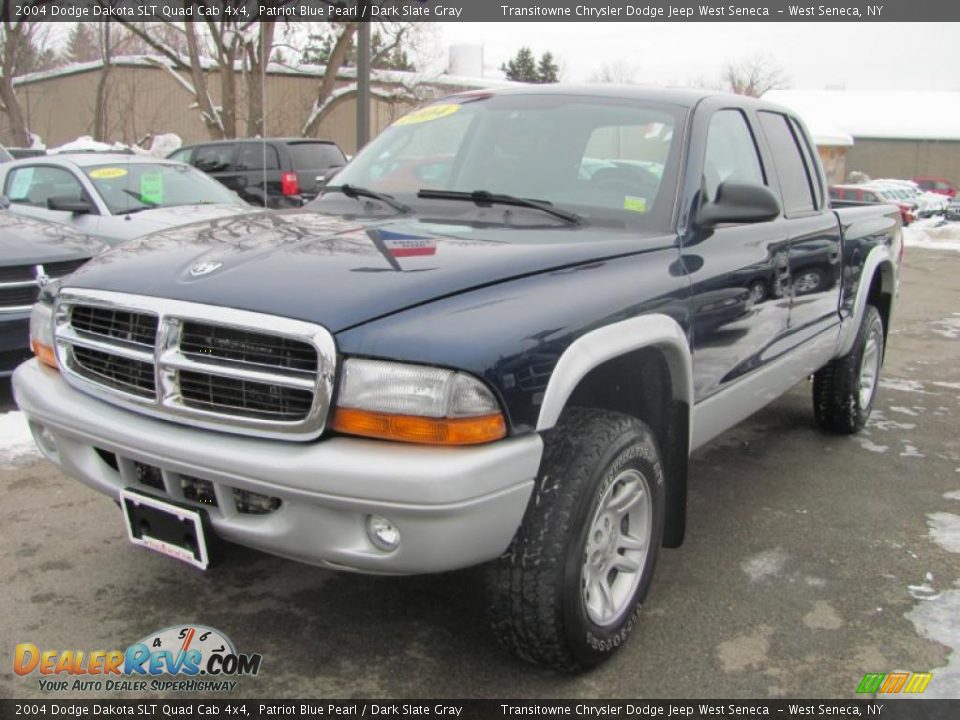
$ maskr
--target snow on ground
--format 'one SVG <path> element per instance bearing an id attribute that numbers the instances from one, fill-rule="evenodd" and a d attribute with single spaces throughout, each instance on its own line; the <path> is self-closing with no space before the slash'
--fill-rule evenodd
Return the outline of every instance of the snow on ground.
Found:
<path id="1" fill-rule="evenodd" d="M 945 667 L 931 669 L 935 679 L 924 694 L 924 698 L 960 698 L 960 626 L 956 623 L 960 613 L 960 580 L 949 591 L 925 597 L 918 586 L 908 586 L 908 592 L 913 598 L 921 601 L 904 616 L 914 624 L 919 635 L 952 649 Z M 927 519 L 930 539 L 946 551 L 960 554 L 960 516 L 946 512 L 929 513 Z M 944 494 L 944 499 L 960 501 L 960 490 Z"/>
<path id="2" fill-rule="evenodd" d="M 918 221 L 903 229 L 905 245 L 909 248 L 913 248 L 956 251 L 960 252 L 960 222 L 945 222 L 940 218 L 935 217 Z"/>
<path id="3" fill-rule="evenodd" d="M 25 416 L 20 412 L 11 412 L 0 415 L 0 468 L 9 467 L 20 464 L 25 460 L 32 460 L 40 455 L 30 432 Z"/>

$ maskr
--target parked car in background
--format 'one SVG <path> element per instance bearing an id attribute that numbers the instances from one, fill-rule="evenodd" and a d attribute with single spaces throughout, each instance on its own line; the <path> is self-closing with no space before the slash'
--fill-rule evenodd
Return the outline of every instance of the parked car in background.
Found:
<path id="1" fill-rule="evenodd" d="M 66 227 L 13 214 L 6 209 L 10 203 L 0 197 L 0 377 L 8 377 L 18 364 L 31 356 L 29 337 L 29 323 L 31 308 L 38 298 L 41 288 L 51 280 L 66 276 L 104 248 L 102 244 Z"/>
<path id="2" fill-rule="evenodd" d="M 939 177 L 919 176 L 912 179 L 917 183 L 920 188 L 924 190 L 944 195 L 951 198 L 957 195 L 957 189 L 949 180 Z"/>
<path id="3" fill-rule="evenodd" d="M 272 138 L 274 139 L 222 141 L 186 146 L 170 154 L 168 158 L 189 163 L 214 178 L 252 204 L 263 207 L 280 208 L 299 207 L 316 196 L 318 190 L 347 160 L 340 148 L 332 141 L 300 138 Z"/>
<path id="4" fill-rule="evenodd" d="M 831 200 L 843 201 L 848 204 L 890 204 L 895 205 L 900 209 L 901 221 L 904 226 L 908 225 L 916 219 L 916 204 L 898 197 L 886 187 L 867 184 L 856 184 L 852 185 L 835 185 L 828 188 Z"/>
<path id="5" fill-rule="evenodd" d="M 944 213 L 946 219 L 953 221 L 960 221 L 960 196 L 954 196 L 950 201 Z"/>
<path id="6" fill-rule="evenodd" d="M 895 179 L 875 179 L 868 184 L 888 188 L 896 192 L 898 196 L 905 200 L 917 204 L 917 217 L 930 217 L 944 212 L 949 201 L 948 196 L 921 190 L 919 186 L 911 180 Z"/>
<path id="7" fill-rule="evenodd" d="M 199 221 L 216 219 L 256 211 L 238 196 L 204 174 L 185 164 L 163 159 L 111 153 L 84 153 L 41 157 L 15 161 L 0 166 L 0 186 L 11 203 L 11 211 L 18 214 L 67 225 L 109 244 L 113 244 L 152 232 Z"/>

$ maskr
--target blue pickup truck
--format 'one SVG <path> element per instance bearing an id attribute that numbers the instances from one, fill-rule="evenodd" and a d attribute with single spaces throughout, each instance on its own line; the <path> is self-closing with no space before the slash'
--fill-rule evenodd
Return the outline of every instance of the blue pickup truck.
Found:
<path id="1" fill-rule="evenodd" d="M 689 453 L 812 375 L 813 413 L 826 432 L 855 433 L 864 426 L 873 405 L 896 294 L 902 239 L 896 207 L 831 208 L 816 148 L 800 120 L 786 109 L 750 99 L 701 92 L 562 85 L 464 93 L 435 102 L 401 117 L 355 157 L 308 207 L 273 214 L 253 213 L 169 230 L 113 248 L 61 283 L 50 283 L 33 311 L 31 330 L 37 357 L 16 370 L 14 392 L 43 453 L 73 477 L 116 500 L 130 541 L 204 569 L 222 540 L 328 568 L 383 574 L 427 573 L 483 565 L 494 629 L 500 641 L 526 659 L 570 672 L 594 666 L 616 652 L 633 630 L 660 550 L 683 542 Z"/>

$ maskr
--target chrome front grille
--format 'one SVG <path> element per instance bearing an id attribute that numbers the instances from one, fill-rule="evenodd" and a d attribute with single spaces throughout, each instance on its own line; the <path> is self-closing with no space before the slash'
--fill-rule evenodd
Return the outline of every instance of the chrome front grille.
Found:
<path id="1" fill-rule="evenodd" d="M 55 340 L 58 360 L 68 382 L 105 400 L 148 414 L 198 426 L 252 435 L 304 439 L 318 436 L 323 430 L 330 404 L 335 368 L 335 346 L 331 335 L 322 327 L 308 323 L 222 307 L 102 291 L 67 289 L 60 291 L 55 311 Z"/>
<path id="2" fill-rule="evenodd" d="M 50 280 L 66 276 L 87 262 L 88 258 L 44 264 L 8 266 L 0 267 L 0 312 L 26 312 L 37 301 L 41 287 Z"/>

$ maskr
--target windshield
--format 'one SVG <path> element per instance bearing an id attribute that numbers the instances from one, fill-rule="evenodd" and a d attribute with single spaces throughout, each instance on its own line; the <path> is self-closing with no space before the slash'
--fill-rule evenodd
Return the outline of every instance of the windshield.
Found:
<path id="1" fill-rule="evenodd" d="M 170 207 L 182 205 L 224 203 L 237 205 L 243 203 L 236 195 L 214 180 L 187 165 L 151 163 L 116 163 L 82 168 L 113 215 L 160 207 Z"/>
<path id="2" fill-rule="evenodd" d="M 391 195 L 417 209 L 419 190 L 480 191 L 545 201 L 594 220 L 604 218 L 624 222 L 649 222 L 651 217 L 669 215 L 676 178 L 676 168 L 683 109 L 676 106 L 633 99 L 540 94 L 464 95 L 415 110 L 394 123 L 371 143 L 336 177 L 337 184 L 363 187 Z"/>

